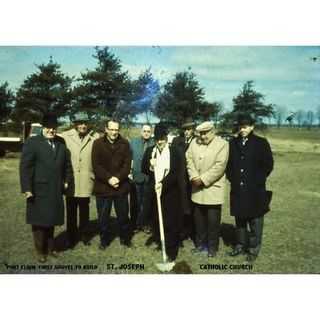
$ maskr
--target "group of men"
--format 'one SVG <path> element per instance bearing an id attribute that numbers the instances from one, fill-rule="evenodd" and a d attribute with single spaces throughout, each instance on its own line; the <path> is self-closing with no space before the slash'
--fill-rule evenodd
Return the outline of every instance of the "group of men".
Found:
<path id="1" fill-rule="evenodd" d="M 48 255 L 54 257 L 58 256 L 54 246 L 54 226 L 64 225 L 64 206 L 63 195 L 66 195 L 67 237 L 68 248 L 73 249 L 79 239 L 85 245 L 90 245 L 89 222 L 89 206 L 91 194 L 95 194 L 100 238 L 99 249 L 104 250 L 111 244 L 110 215 L 113 204 L 116 213 L 121 246 L 131 247 L 132 233 L 142 231 L 151 234 L 146 243 L 147 247 L 155 242 L 160 250 L 160 237 L 156 193 L 160 194 L 167 256 L 172 261 L 177 258 L 179 247 L 183 244 L 183 240 L 190 237 L 194 242 L 193 254 L 205 254 L 214 258 L 219 248 L 221 216 L 221 207 L 224 202 L 226 178 L 231 182 L 230 201 L 230 210 L 236 221 L 236 244 L 229 254 L 233 256 L 246 253 L 248 261 L 253 261 L 258 255 L 261 245 L 264 213 L 268 212 L 272 193 L 266 190 L 266 180 L 273 167 L 272 152 L 266 139 L 257 136 L 253 133 L 254 125 L 253 119 L 248 115 L 242 115 L 237 120 L 237 136 L 229 142 L 216 135 L 212 122 L 204 122 L 197 126 L 190 118 L 182 125 L 183 133 L 169 144 L 167 126 L 161 122 L 155 126 L 152 138 L 152 128 L 148 123 L 142 127 L 140 136 L 129 141 L 120 135 L 120 123 L 114 119 L 106 121 L 105 132 L 101 137 L 89 129 L 88 118 L 81 114 L 74 119 L 74 128 L 57 135 L 58 122 L 55 114 L 44 115 L 42 135 L 29 138 L 24 146 L 20 164 L 20 174 L 21 188 L 27 200 L 27 223 L 32 225 L 34 243 L 39 262 L 46 262 Z M 79 228 L 77 226 L 78 208 L 80 217 Z"/>

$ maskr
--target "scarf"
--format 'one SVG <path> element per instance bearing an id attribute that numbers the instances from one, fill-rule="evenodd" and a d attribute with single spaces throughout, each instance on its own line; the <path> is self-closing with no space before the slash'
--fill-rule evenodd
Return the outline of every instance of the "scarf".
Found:
<path id="1" fill-rule="evenodd" d="M 168 144 L 164 147 L 164 148 L 161 153 L 157 147 L 157 146 L 154 147 L 152 153 L 152 158 L 156 160 L 156 164 L 154 168 L 155 182 L 157 183 L 162 181 L 169 172 L 170 170 L 170 152 Z"/>

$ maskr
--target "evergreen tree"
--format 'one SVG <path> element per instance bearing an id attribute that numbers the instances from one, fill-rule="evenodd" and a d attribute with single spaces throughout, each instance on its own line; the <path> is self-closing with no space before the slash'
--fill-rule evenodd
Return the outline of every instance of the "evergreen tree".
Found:
<path id="1" fill-rule="evenodd" d="M 99 119 L 113 116 L 120 101 L 121 100 L 125 101 L 129 99 L 131 92 L 132 86 L 127 72 L 122 71 L 121 61 L 106 47 L 102 48 L 96 47 L 94 57 L 97 61 L 97 67 L 93 70 L 88 70 L 84 73 L 82 73 L 80 79 L 78 79 L 79 83 L 73 90 L 73 106 L 70 115 L 78 111 L 86 111 L 90 119 Z"/>
<path id="2" fill-rule="evenodd" d="M 273 116 L 274 112 L 272 104 L 266 104 L 263 102 L 264 98 L 264 95 L 254 90 L 254 81 L 247 81 L 243 86 L 242 90 L 240 91 L 239 95 L 233 98 L 233 114 L 245 113 L 249 113 L 256 121 L 261 120 L 262 117 L 268 117 Z"/>
<path id="3" fill-rule="evenodd" d="M 199 110 L 204 101 L 204 90 L 200 86 L 193 73 L 189 71 L 180 72 L 175 75 L 173 80 L 167 82 L 164 86 L 164 88 L 160 95 L 155 107 L 155 114 L 162 120 L 171 122 L 173 121 L 180 125 L 186 117 L 191 117 L 195 119 L 199 118 Z"/>
<path id="4" fill-rule="evenodd" d="M 6 82 L 1 85 L 0 86 L 0 122 L 5 122 L 9 118 L 11 111 L 12 113 L 14 100 L 15 98 L 13 92 L 8 88 L 9 86 L 7 82 Z"/>
<path id="5" fill-rule="evenodd" d="M 21 86 L 18 90 L 16 96 L 16 104 L 14 114 L 15 119 L 36 121 L 40 120 L 43 114 L 47 112 L 53 112 L 57 114 L 57 116 L 65 116 L 71 106 L 71 100 L 72 96 L 71 91 L 71 87 L 72 79 L 61 72 L 61 66 L 53 61 L 51 56 L 48 64 L 37 65 L 38 70 L 26 78 Z"/>

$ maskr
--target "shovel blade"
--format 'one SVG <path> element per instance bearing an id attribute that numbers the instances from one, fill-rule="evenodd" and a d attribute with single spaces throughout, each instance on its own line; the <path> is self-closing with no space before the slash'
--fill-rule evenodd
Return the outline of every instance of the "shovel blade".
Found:
<path id="1" fill-rule="evenodd" d="M 156 266 L 157 267 L 159 271 L 164 272 L 170 272 L 173 268 L 175 266 L 175 262 L 165 262 L 161 263 L 157 263 Z"/>

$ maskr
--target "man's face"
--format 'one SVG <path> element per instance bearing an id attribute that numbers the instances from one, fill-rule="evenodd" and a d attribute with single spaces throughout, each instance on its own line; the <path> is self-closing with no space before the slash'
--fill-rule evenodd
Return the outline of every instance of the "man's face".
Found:
<path id="1" fill-rule="evenodd" d="M 240 135 L 244 138 L 248 136 L 254 129 L 254 128 L 253 124 L 252 126 L 248 125 L 244 125 L 240 127 L 239 130 Z"/>
<path id="2" fill-rule="evenodd" d="M 43 128 L 42 132 L 44 137 L 48 139 L 54 139 L 54 138 L 56 135 L 57 129 L 56 127 L 52 127 L 48 128 L 49 127 L 43 127 Z"/>
<path id="3" fill-rule="evenodd" d="M 144 125 L 142 128 L 141 133 L 141 137 L 145 140 L 149 140 L 151 136 L 151 127 L 147 125 Z"/>
<path id="4" fill-rule="evenodd" d="M 202 143 L 206 145 L 210 143 L 213 140 L 214 136 L 214 132 L 213 130 L 210 130 L 206 131 L 202 131 L 199 133 Z"/>
<path id="5" fill-rule="evenodd" d="M 105 129 L 107 136 L 111 141 L 115 141 L 118 138 L 119 134 L 119 123 L 111 121 L 109 121 L 106 128 Z"/>
<path id="6" fill-rule="evenodd" d="M 160 152 L 164 149 L 166 145 L 168 140 L 167 139 L 166 137 L 165 139 L 161 139 L 156 141 L 156 145 Z"/>
<path id="7" fill-rule="evenodd" d="M 184 131 L 184 135 L 186 139 L 188 139 L 192 137 L 194 132 L 193 128 L 186 128 Z"/>
<path id="8" fill-rule="evenodd" d="M 83 123 L 77 123 L 76 122 L 75 127 L 77 131 L 80 135 L 86 135 L 88 132 L 88 124 L 85 122 L 81 122 Z"/>

